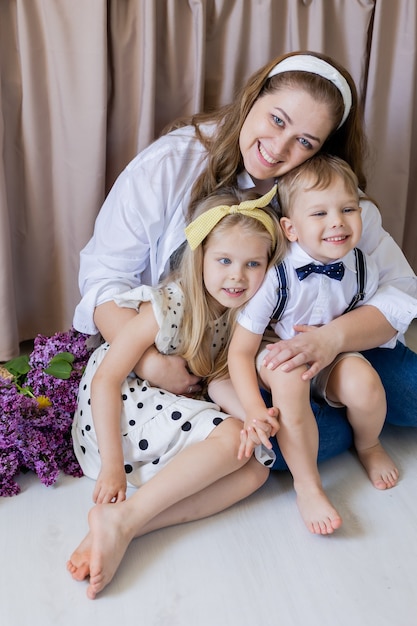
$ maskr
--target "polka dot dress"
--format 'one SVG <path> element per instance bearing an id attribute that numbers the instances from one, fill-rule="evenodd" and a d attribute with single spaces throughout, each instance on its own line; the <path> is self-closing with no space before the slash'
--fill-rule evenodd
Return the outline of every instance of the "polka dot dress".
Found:
<path id="1" fill-rule="evenodd" d="M 213 429 L 228 416 L 220 411 L 218 406 L 212 403 L 176 395 L 154 387 L 132 375 L 125 380 L 121 387 L 122 407 L 120 425 L 126 475 L 129 484 L 138 487 L 152 477 L 186 446 L 205 440 Z M 91 380 L 108 349 L 108 344 L 103 344 L 91 355 L 79 387 L 78 406 L 74 416 L 72 434 L 75 453 L 85 475 L 96 480 L 100 469 L 101 463 L 91 410 L 90 397 Z M 139 301 L 152 301 L 157 321 L 162 321 L 156 343 L 159 350 L 166 353 L 174 352 L 181 340 L 178 330 L 181 322 L 183 296 L 177 286 L 170 284 L 166 290 L 144 286 L 127 293 L 122 302 L 131 302 L 136 309 Z M 214 328 L 216 349 L 220 348 L 225 339 L 225 328 L 220 320 Z"/>

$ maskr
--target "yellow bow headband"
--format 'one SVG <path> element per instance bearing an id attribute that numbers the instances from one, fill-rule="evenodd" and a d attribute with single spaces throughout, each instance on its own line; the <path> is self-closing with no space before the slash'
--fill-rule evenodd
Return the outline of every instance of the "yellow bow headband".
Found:
<path id="1" fill-rule="evenodd" d="M 194 250 L 199 246 L 218 223 L 226 216 L 235 213 L 240 213 L 258 220 L 262 223 L 271 236 L 273 246 L 275 247 L 277 238 L 276 227 L 272 219 L 262 208 L 268 206 L 276 193 L 277 185 L 275 185 L 268 193 L 261 197 L 253 200 L 244 201 L 237 205 L 221 205 L 208 210 L 203 213 L 199 216 L 185 228 L 185 234 L 191 249 Z"/>

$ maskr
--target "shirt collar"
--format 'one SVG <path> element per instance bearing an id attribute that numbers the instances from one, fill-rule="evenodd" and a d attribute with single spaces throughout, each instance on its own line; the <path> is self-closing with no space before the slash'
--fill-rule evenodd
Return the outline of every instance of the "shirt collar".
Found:
<path id="1" fill-rule="evenodd" d="M 322 265 L 320 262 L 315 260 L 302 249 L 297 242 L 291 242 L 289 249 L 288 256 L 294 266 L 297 267 L 313 262 L 317 264 Z M 356 264 L 355 255 L 353 249 L 343 257 L 331 262 L 337 262 L 342 261 L 347 269 L 356 273 Z"/>
<path id="2" fill-rule="evenodd" d="M 255 187 L 254 183 L 252 179 L 246 170 L 241 171 L 237 176 L 237 181 L 239 189 L 245 190 L 248 189 Z"/>

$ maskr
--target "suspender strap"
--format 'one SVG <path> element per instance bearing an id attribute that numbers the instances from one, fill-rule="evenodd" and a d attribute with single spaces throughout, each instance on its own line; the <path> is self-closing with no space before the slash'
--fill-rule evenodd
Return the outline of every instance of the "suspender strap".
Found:
<path id="1" fill-rule="evenodd" d="M 277 288 L 277 302 L 274 310 L 271 316 L 271 321 L 276 322 L 280 320 L 286 307 L 289 294 L 288 291 L 288 276 L 286 267 L 285 262 L 282 262 L 274 267 L 276 272 L 278 285 Z"/>
<path id="2" fill-rule="evenodd" d="M 363 253 L 360 249 L 356 248 L 354 249 L 355 255 L 357 278 L 357 292 L 348 307 L 345 309 L 344 314 L 350 311 L 357 305 L 359 301 L 363 300 L 365 295 L 366 273 L 366 266 L 365 259 Z"/>
<path id="3" fill-rule="evenodd" d="M 285 310 L 289 296 L 288 281 L 288 271 L 284 261 L 275 266 L 278 284 L 277 289 L 277 302 L 274 310 L 271 316 L 271 321 L 278 322 L 281 318 Z M 348 306 L 343 313 L 346 313 L 352 310 L 365 296 L 366 274 L 366 264 L 363 252 L 359 248 L 354 248 L 357 278 L 357 292 Z"/>

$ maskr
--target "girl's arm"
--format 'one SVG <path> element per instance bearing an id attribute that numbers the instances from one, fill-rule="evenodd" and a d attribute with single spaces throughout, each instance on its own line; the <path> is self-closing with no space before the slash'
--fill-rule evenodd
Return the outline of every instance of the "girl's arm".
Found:
<path id="1" fill-rule="evenodd" d="M 312 378 L 324 367 L 333 361 L 339 353 L 347 351 L 359 351 L 371 349 L 387 342 L 398 333 L 390 324 L 379 310 L 369 305 L 363 305 L 321 327 L 301 326 L 294 327 L 298 333 L 295 337 L 268 346 L 269 352 L 264 363 L 267 368 L 274 369 L 279 366 L 285 371 L 290 371 L 299 366 L 309 364 L 309 369 L 301 376 L 305 381 Z"/>
<path id="2" fill-rule="evenodd" d="M 121 329 L 115 338 L 92 380 L 91 393 L 92 414 L 101 458 L 101 469 L 94 491 L 93 498 L 96 503 L 104 503 L 125 500 L 126 480 L 120 430 L 121 402 L 121 387 L 122 383 L 131 371 L 140 357 L 155 340 L 159 328 L 154 316 L 152 306 L 149 302 L 141 303 L 140 312 Z"/>
<path id="3" fill-rule="evenodd" d="M 182 357 L 175 355 L 163 355 L 157 351 L 152 342 L 151 346 L 145 351 L 139 361 L 131 368 L 140 378 L 148 380 L 152 386 L 160 387 L 173 393 L 185 395 L 190 392 L 189 388 L 193 387 L 193 393 L 199 390 L 199 378 L 188 371 L 186 362 Z M 119 306 L 113 301 L 108 301 L 96 307 L 94 315 L 94 321 L 106 341 L 112 343 L 118 333 L 129 321 L 137 316 L 137 311 L 133 309 Z"/>
<path id="4" fill-rule="evenodd" d="M 256 355 L 262 339 L 262 335 L 254 334 L 237 323 L 230 345 L 228 356 L 228 367 L 232 383 L 246 414 L 244 431 L 245 429 L 247 437 L 243 437 L 238 457 L 250 456 L 255 445 L 259 443 L 258 438 L 266 447 L 271 448 L 269 440 L 269 433 L 276 434 L 278 427 L 277 420 L 266 407 L 260 392 L 255 363 Z M 253 430 L 256 434 L 255 440 L 251 439 L 250 435 Z M 265 431 L 265 423 L 267 427 L 268 437 Z"/>

